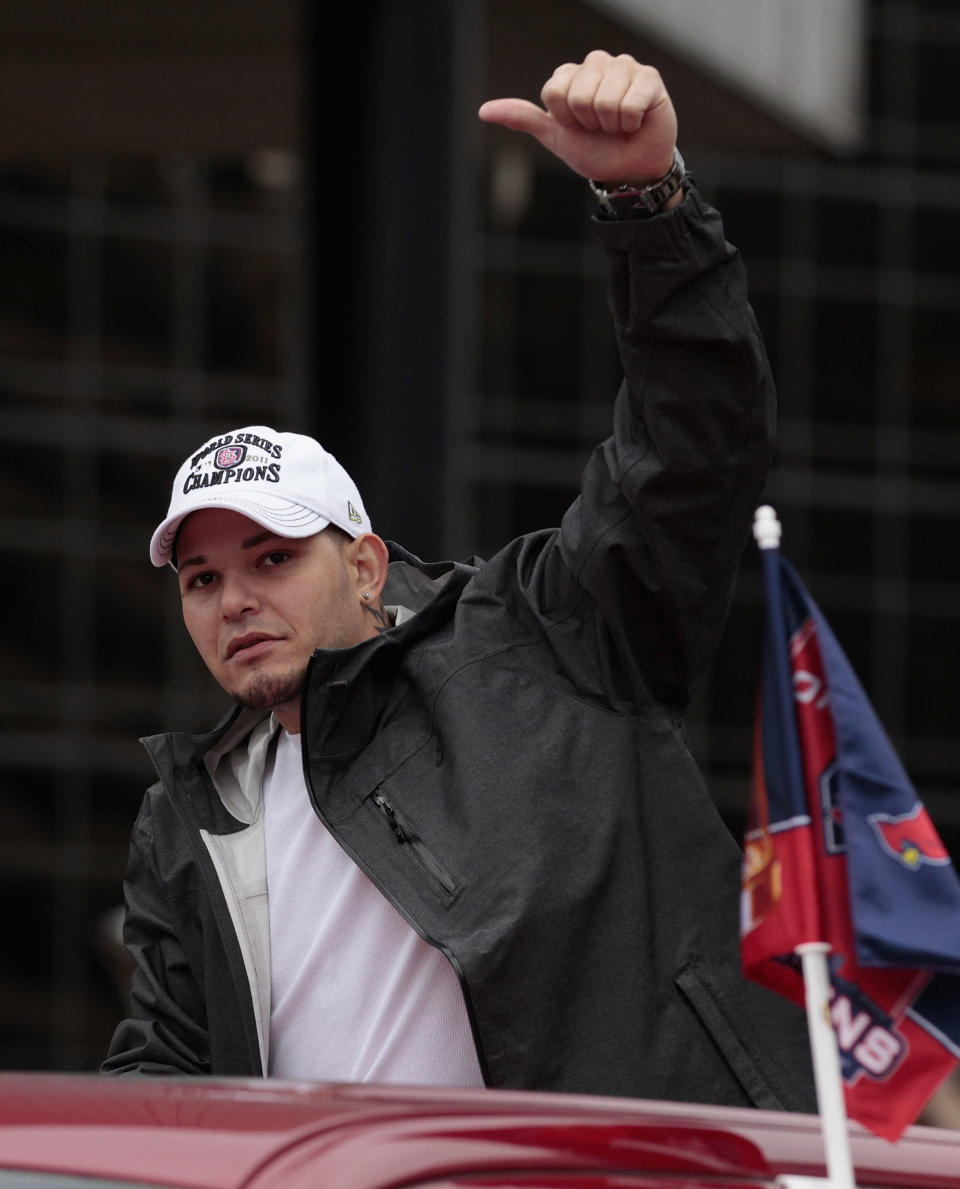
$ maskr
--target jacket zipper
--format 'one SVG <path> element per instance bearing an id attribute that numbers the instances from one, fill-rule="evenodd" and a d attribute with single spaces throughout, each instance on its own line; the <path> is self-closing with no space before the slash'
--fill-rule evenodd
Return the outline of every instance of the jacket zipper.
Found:
<path id="1" fill-rule="evenodd" d="M 493 1086 L 480 1034 L 469 986 L 462 967 L 459 962 L 446 946 L 438 943 L 410 916 L 403 910 L 395 898 L 374 876 L 368 867 L 350 847 L 345 846 L 338 832 L 333 830 L 318 804 L 307 760 L 307 748 L 303 747 L 303 774 L 314 810 L 322 823 L 396 910 L 427 943 L 440 950 L 451 964 L 459 981 L 484 1082 L 487 1087 Z M 449 887 L 451 894 L 455 887 L 452 879 L 418 837 L 417 841 L 429 858 L 425 864 L 438 867 L 441 873 L 439 881 L 441 887 Z M 308 694 L 310 687 L 310 673 L 318 655 L 315 651 L 309 663 L 304 683 L 301 708 L 302 719 L 305 723 L 309 718 L 308 705 Z M 398 827 L 404 835 L 409 837 L 400 819 L 380 790 L 379 785 L 372 796 L 381 798 L 384 806 L 389 806 Z M 377 804 L 377 808 L 390 820 L 386 809 Z"/>
<path id="2" fill-rule="evenodd" d="M 401 818 L 383 793 L 378 789 L 372 795 L 372 800 L 385 818 L 394 836 L 399 844 L 408 847 L 409 851 L 425 872 L 448 895 L 452 895 L 456 887 L 453 878 L 408 822 Z"/>
<path id="3" fill-rule="evenodd" d="M 398 844 L 406 846 L 428 876 L 435 880 L 447 894 L 453 894 L 456 885 L 452 877 L 407 821 L 402 818 L 378 786 L 372 795 L 373 802 L 385 818 Z M 453 968 L 459 981 L 484 1084 L 489 1088 L 493 1085 L 481 1039 L 469 987 L 461 965 L 445 946 L 436 946 L 443 952 Z M 426 933 L 418 929 L 422 937 L 430 944 L 438 945 Z M 393 898 L 386 896 L 397 910 L 401 911 Z"/>
<path id="4" fill-rule="evenodd" d="M 393 896 L 380 883 L 369 869 L 350 848 L 344 847 L 348 854 L 398 912 L 425 941 L 439 949 L 451 964 L 459 981 L 484 1082 L 488 1088 L 493 1085 L 477 1022 L 470 989 L 461 965 L 447 947 L 440 944 L 418 925 L 413 918 L 407 915 Z M 410 845 L 410 834 L 392 806 L 378 788 L 373 795 L 374 803 L 390 824 L 398 843 Z M 452 878 L 417 836 L 420 852 L 411 846 L 411 851 L 429 872 L 427 865 L 438 868 L 440 886 L 453 891 L 455 886 Z M 308 768 L 304 755 L 304 774 L 315 811 L 323 824 L 343 846 L 342 840 L 332 829 L 317 806 Z M 425 861 L 423 855 L 430 856 Z"/>

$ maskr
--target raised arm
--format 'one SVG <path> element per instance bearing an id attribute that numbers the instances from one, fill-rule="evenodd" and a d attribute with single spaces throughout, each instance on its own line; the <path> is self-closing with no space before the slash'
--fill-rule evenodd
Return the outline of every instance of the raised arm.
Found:
<path id="1" fill-rule="evenodd" d="M 550 636 L 562 664 L 582 664 L 575 682 L 624 709 L 654 700 L 680 713 L 713 654 L 722 630 L 752 512 L 762 490 L 772 447 L 774 392 L 762 340 L 747 299 L 743 269 L 737 251 L 726 242 L 719 216 L 703 203 L 690 181 L 659 209 L 637 208 L 629 197 L 601 215 L 599 230 L 609 261 L 611 305 L 625 379 L 614 413 L 614 433 L 596 451 L 586 467 L 580 497 L 569 510 L 555 544 L 535 564 L 528 558 L 528 598 L 538 614 L 551 622 Z M 497 100 L 480 108 L 480 117 L 532 135 L 576 172 L 614 190 L 624 181 L 639 189 L 664 176 L 674 160 L 677 120 L 659 72 L 630 58 L 595 51 L 580 64 L 560 66 L 542 90 L 544 108 L 518 99 Z"/>

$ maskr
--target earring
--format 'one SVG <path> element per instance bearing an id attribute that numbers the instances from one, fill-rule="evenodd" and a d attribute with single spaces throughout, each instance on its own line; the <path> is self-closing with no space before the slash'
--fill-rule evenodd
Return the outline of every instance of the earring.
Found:
<path id="1" fill-rule="evenodd" d="M 368 601 L 371 597 L 370 593 L 366 591 L 364 591 L 362 595 L 363 599 Z"/>

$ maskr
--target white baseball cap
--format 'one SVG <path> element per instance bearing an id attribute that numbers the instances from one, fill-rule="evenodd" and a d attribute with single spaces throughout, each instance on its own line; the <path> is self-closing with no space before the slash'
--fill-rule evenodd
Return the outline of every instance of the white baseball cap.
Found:
<path id="1" fill-rule="evenodd" d="M 338 461 L 309 436 L 279 431 L 263 426 L 248 426 L 212 438 L 186 459 L 175 477 L 168 513 L 152 535 L 149 554 L 155 567 L 171 563 L 176 536 L 183 519 L 195 510 L 225 507 L 241 514 L 284 537 L 299 538 L 314 535 L 333 523 L 354 538 L 372 530 L 356 485 Z"/>

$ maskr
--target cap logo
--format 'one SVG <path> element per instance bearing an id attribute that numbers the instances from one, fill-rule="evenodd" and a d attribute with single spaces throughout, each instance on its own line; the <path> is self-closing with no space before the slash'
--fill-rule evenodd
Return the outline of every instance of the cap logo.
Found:
<path id="1" fill-rule="evenodd" d="M 222 470 L 226 470 L 239 465 L 243 462 L 246 456 L 247 450 L 246 446 L 233 445 L 224 447 L 217 452 L 214 460 L 216 467 Z"/>
<path id="2" fill-rule="evenodd" d="M 362 517 L 350 500 L 347 504 L 348 512 L 348 517 L 350 521 L 358 524 L 362 524 Z"/>

